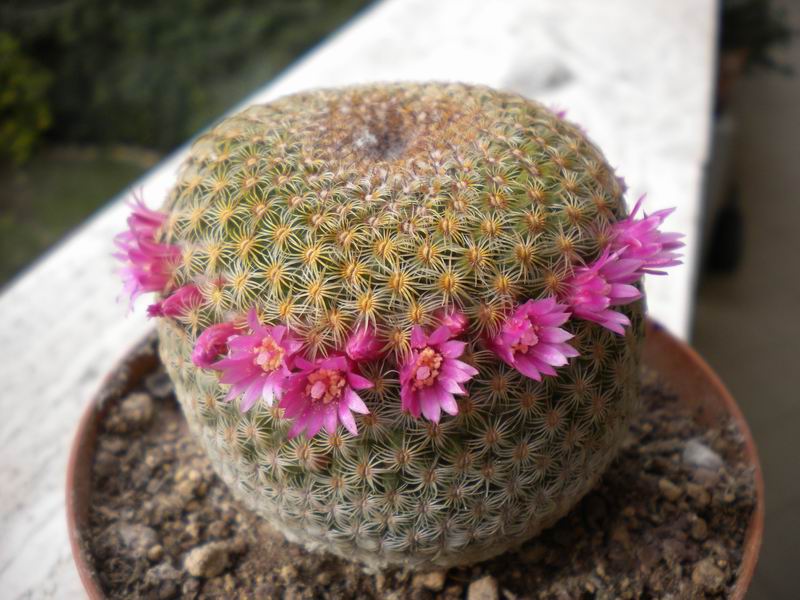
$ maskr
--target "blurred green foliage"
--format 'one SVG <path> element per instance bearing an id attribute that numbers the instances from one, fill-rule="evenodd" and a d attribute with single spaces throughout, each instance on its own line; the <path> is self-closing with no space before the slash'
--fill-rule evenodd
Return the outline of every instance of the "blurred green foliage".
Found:
<path id="1" fill-rule="evenodd" d="M 171 149 L 187 139 L 254 88 L 268 80 L 300 54 L 366 4 L 367 0 L 223 0 L 6 0 L 0 4 L 0 29 L 19 42 L 20 68 L 37 63 L 46 67 L 53 80 L 46 97 L 53 116 L 51 138 L 82 143 L 127 143 L 163 150 Z"/>
<path id="2" fill-rule="evenodd" d="M 157 160 L 157 156 L 181 144 L 270 79 L 370 0 L 0 0 L 0 235 L 0 285 L 136 178 Z M 43 133 L 48 137 L 41 150 L 31 155 Z"/>
<path id="3" fill-rule="evenodd" d="M 105 203 L 152 164 L 154 157 L 146 153 L 141 156 L 132 156 L 132 152 L 122 154 L 101 149 L 93 150 L 44 148 L 22 166 L 4 165 L 0 170 L 0 285 Z"/>
<path id="4" fill-rule="evenodd" d="M 0 156 L 18 164 L 24 162 L 30 155 L 43 131 L 50 125 L 51 119 L 46 96 L 50 82 L 50 77 L 46 70 L 25 56 L 20 49 L 18 41 L 10 34 L 0 31 Z"/>
<path id="5" fill-rule="evenodd" d="M 762 67 L 785 73 L 791 73 L 789 68 L 774 58 L 773 51 L 777 46 L 789 43 L 795 32 L 789 27 L 785 10 L 781 9 L 773 0 L 723 0 L 721 10 L 720 47 L 722 51 L 742 51 L 746 53 L 746 67 Z"/>

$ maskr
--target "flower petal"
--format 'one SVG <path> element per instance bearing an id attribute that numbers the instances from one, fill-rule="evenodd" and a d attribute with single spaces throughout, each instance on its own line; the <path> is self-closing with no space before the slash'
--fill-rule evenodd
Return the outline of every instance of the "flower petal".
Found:
<path id="1" fill-rule="evenodd" d="M 437 328 L 431 335 L 428 339 L 427 344 L 431 346 L 437 346 L 447 341 L 452 335 L 451 329 L 444 325 Z"/>
<path id="2" fill-rule="evenodd" d="M 414 325 L 411 332 L 410 341 L 411 347 L 415 349 L 423 348 L 427 343 L 427 338 L 422 327 L 418 325 Z"/>
<path id="3" fill-rule="evenodd" d="M 344 400 L 341 405 L 352 411 L 362 414 L 368 414 L 371 413 L 359 395 L 355 393 L 351 388 L 345 391 Z"/>
<path id="4" fill-rule="evenodd" d="M 441 412 L 439 403 L 433 388 L 427 388 L 419 391 L 419 395 L 422 413 L 426 418 L 435 423 L 439 422 Z"/>
<path id="5" fill-rule="evenodd" d="M 356 373 L 349 371 L 347 374 L 347 378 L 348 382 L 353 389 L 359 390 L 364 389 L 368 389 L 374 387 L 374 383 L 368 379 Z"/>
<path id="6" fill-rule="evenodd" d="M 341 403 L 338 408 L 338 415 L 339 419 L 346 429 L 354 436 L 358 436 L 358 431 L 356 423 L 354 418 L 352 414 L 348 408 Z"/>
<path id="7" fill-rule="evenodd" d="M 324 428 L 329 434 L 333 434 L 336 432 L 338 421 L 337 411 L 337 407 L 333 405 L 328 405 L 323 411 L 323 424 Z M 341 409 L 341 404 L 338 408 Z"/>
<path id="8" fill-rule="evenodd" d="M 521 355 L 516 358 L 516 368 L 524 375 L 537 381 L 541 381 L 541 374 L 535 366 L 532 360 L 525 355 Z"/>

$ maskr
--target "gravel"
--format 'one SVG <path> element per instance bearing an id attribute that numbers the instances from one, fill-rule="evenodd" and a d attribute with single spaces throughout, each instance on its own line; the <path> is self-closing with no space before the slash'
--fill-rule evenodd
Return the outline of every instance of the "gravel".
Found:
<path id="1" fill-rule="evenodd" d="M 190 436 L 161 370 L 146 375 L 144 388 L 112 402 L 99 437 L 94 466 L 88 538 L 95 570 L 109 597 L 176 598 L 359 598 L 473 600 L 565 598 L 718 597 L 727 595 L 737 579 L 745 531 L 755 503 L 753 475 L 745 463 L 741 435 L 731 422 L 710 428 L 699 424 L 659 385 L 651 382 L 642 390 L 642 413 L 634 422 L 618 458 L 595 489 L 566 518 L 517 550 L 476 566 L 422 574 L 393 570 L 375 575 L 364 574 L 359 567 L 333 557 L 313 554 L 273 533 L 265 522 L 240 506 L 213 472 L 203 453 Z"/>

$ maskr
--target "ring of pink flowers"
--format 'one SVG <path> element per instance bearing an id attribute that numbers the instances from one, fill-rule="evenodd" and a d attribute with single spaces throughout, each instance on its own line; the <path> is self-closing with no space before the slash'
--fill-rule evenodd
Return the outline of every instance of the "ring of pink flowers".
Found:
<path id="1" fill-rule="evenodd" d="M 642 295 L 637 283 L 645 273 L 663 275 L 663 268 L 680 264 L 678 250 L 683 244 L 678 233 L 663 233 L 658 229 L 672 208 L 635 218 L 645 197 L 640 198 L 628 217 L 613 224 L 608 247 L 591 263 L 576 267 L 560 295 L 526 300 L 515 307 L 494 337 L 486 339 L 484 344 L 509 366 L 534 379 L 553 375 L 579 353 L 567 342 L 574 336 L 562 327 L 572 318 L 591 321 L 621 335 L 631 321 L 615 308 L 638 300 Z M 440 313 L 437 329 L 427 332 L 417 325 L 412 333 L 412 349 L 404 363 L 395 366 L 401 375 L 401 398 L 405 409 L 416 418 L 422 414 L 437 422 L 441 411 L 457 414 L 455 395 L 466 394 L 465 384 L 479 372 L 459 359 L 467 343 L 457 340 L 469 326 L 465 315 L 456 309 Z M 252 406 L 254 398 L 272 396 L 277 388 L 280 393 L 281 377 L 254 372 L 251 378 L 240 372 L 246 362 L 228 355 L 236 337 L 268 335 L 273 331 L 285 332 L 292 350 L 281 367 L 288 380 L 314 371 L 315 362 L 294 353 L 300 348 L 286 325 L 265 326 L 259 323 L 254 307 L 248 314 L 249 334 L 232 321 L 209 326 L 198 338 L 191 358 L 198 367 L 222 371 L 221 381 L 231 383 L 231 391 L 243 395 L 245 411 Z M 117 236 L 117 258 L 123 262 L 122 274 L 131 303 L 142 293 L 163 290 L 170 285 L 180 248 L 157 240 L 158 233 L 166 220 L 166 214 L 147 209 L 140 197 L 135 199 L 128 222 L 129 230 Z M 339 366 L 347 380 L 341 406 L 317 414 L 318 407 L 292 404 L 289 411 L 315 435 L 319 428 L 332 429 L 340 422 L 353 434 L 357 428 L 350 412 L 369 412 L 355 390 L 369 388 L 369 382 L 361 376 L 359 365 L 383 356 L 375 331 L 362 327 L 353 331 L 344 346 L 323 361 Z M 178 318 L 203 303 L 199 287 L 191 283 L 176 289 L 148 308 L 149 316 Z M 441 384 L 434 390 L 423 389 L 408 376 L 410 368 L 428 375 L 431 369 L 409 364 L 410 356 L 417 360 L 429 348 L 442 364 Z M 215 362 L 221 354 L 227 357 Z"/>

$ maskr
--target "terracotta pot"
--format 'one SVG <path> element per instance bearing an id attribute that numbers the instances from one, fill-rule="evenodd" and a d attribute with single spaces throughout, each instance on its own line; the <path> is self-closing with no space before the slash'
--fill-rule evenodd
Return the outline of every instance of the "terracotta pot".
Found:
<path id="1" fill-rule="evenodd" d="M 711 424 L 727 416 L 735 420 L 744 438 L 746 458 L 754 470 L 756 493 L 756 504 L 745 536 L 742 563 L 732 598 L 736 600 L 743 600 L 753 576 L 763 536 L 764 504 L 764 488 L 762 472 L 753 438 L 741 412 L 731 395 L 717 376 L 699 355 L 686 345 L 669 334 L 660 326 L 651 322 L 648 326 L 643 358 L 645 364 L 654 369 L 667 381 L 682 401 L 690 404 L 699 422 Z M 94 570 L 85 535 L 88 527 L 91 474 L 99 426 L 103 419 L 110 400 L 136 387 L 141 378 L 157 366 L 158 358 L 151 350 L 155 335 L 151 333 L 133 349 L 103 383 L 84 414 L 79 424 L 68 463 L 66 499 L 68 528 L 73 554 L 80 577 L 90 598 L 99 600 L 106 598 Z"/>
<path id="2" fill-rule="evenodd" d="M 66 502 L 68 533 L 73 555 L 80 578 L 90 599 L 95 600 L 107 599 L 94 568 L 86 536 L 88 529 L 92 471 L 99 429 L 110 404 L 110 400 L 119 397 L 135 387 L 141 379 L 158 366 L 158 355 L 151 350 L 156 342 L 156 334 L 152 332 L 134 346 L 104 380 L 81 417 L 71 449 L 67 467 Z"/>

